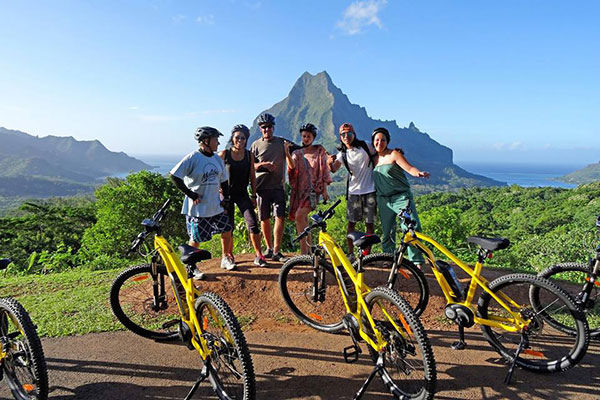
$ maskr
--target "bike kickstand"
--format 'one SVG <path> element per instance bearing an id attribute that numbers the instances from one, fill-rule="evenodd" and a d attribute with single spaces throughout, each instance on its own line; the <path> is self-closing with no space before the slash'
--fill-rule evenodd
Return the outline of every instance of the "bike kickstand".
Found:
<path id="1" fill-rule="evenodd" d="M 510 384 L 511 379 L 515 368 L 517 359 L 524 348 L 528 347 L 528 340 L 525 334 L 521 334 L 521 340 L 517 349 L 514 356 L 506 376 L 504 382 L 506 385 Z"/>
<path id="2" fill-rule="evenodd" d="M 188 394 L 185 398 L 184 400 L 190 400 L 195 392 L 198 388 L 202 381 L 203 382 L 209 375 L 208 368 L 209 367 L 205 364 L 200 373 L 199 377 L 194 384 Z"/>
<path id="3" fill-rule="evenodd" d="M 353 399 L 354 400 L 360 400 L 365 392 L 367 388 L 372 381 L 376 374 L 378 374 L 383 368 L 383 359 L 381 355 L 380 355 L 377 362 L 372 371 L 362 386 L 356 394 Z"/>

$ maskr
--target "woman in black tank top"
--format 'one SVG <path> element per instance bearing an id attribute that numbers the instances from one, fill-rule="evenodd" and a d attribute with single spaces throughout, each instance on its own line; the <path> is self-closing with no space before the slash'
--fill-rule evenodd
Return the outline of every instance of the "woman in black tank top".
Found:
<path id="1" fill-rule="evenodd" d="M 250 237 L 256 256 L 254 264 L 262 267 L 267 266 L 266 260 L 262 254 L 261 247 L 261 236 L 255 211 L 256 203 L 256 178 L 254 166 L 254 157 L 246 148 L 246 144 L 250 133 L 248 128 L 244 125 L 237 125 L 233 127 L 230 142 L 230 148 L 218 153 L 224 161 L 228 172 L 229 180 L 229 204 L 226 210 L 232 224 L 235 229 L 235 223 L 234 219 L 235 211 L 234 206 L 237 205 L 246 222 Z M 248 196 L 248 187 L 249 183 L 251 187 L 252 197 Z M 233 242 L 230 249 L 230 254 L 233 254 Z"/>

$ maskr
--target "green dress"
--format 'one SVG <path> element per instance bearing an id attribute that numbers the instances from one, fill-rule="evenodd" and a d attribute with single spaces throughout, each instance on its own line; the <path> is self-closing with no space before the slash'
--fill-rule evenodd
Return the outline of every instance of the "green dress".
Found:
<path id="1" fill-rule="evenodd" d="M 383 251 L 391 253 L 395 251 L 395 242 L 397 222 L 397 216 L 410 200 L 412 218 L 416 220 L 416 230 L 420 231 L 421 227 L 412 194 L 410 189 L 410 185 L 402 168 L 395 163 L 379 165 L 374 168 L 373 177 L 376 189 L 378 207 L 383 231 L 382 242 Z M 409 245 L 407 252 L 407 259 L 417 264 L 424 264 L 424 258 L 421 251 Z"/>

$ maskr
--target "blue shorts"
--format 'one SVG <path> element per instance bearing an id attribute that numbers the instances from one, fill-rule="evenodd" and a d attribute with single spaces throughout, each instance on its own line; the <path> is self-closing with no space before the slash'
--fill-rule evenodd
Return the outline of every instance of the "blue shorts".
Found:
<path id="1" fill-rule="evenodd" d="M 224 212 L 214 216 L 208 217 L 200 217 L 186 216 L 186 224 L 188 233 L 191 241 L 199 243 L 209 241 L 213 235 L 232 231 L 233 227 L 228 216 Z"/>

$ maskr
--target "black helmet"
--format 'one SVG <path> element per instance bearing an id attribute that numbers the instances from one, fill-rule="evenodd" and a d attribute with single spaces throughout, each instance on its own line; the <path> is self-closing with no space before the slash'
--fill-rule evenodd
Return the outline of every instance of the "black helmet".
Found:
<path id="1" fill-rule="evenodd" d="M 382 133 L 386 138 L 387 143 L 389 144 L 391 139 L 389 131 L 385 128 L 383 127 L 379 127 L 375 129 L 372 134 L 372 141 L 374 141 L 374 138 L 377 133 Z"/>
<path id="2" fill-rule="evenodd" d="M 307 131 L 313 134 L 314 137 L 316 138 L 318 131 L 317 127 L 311 123 L 306 123 L 300 127 L 299 132 Z"/>
<path id="3" fill-rule="evenodd" d="M 264 125 L 275 125 L 275 117 L 272 115 L 268 113 L 264 113 L 260 114 L 257 120 L 257 123 L 259 126 Z"/>
<path id="4" fill-rule="evenodd" d="M 246 138 L 250 136 L 250 131 L 248 127 L 246 125 L 242 124 L 238 124 L 233 127 L 231 131 L 232 134 L 239 131 L 240 132 L 242 132 L 245 136 Z"/>
<path id="5" fill-rule="evenodd" d="M 213 137 L 223 136 L 222 133 L 215 128 L 207 126 L 203 126 L 196 129 L 195 134 L 195 139 L 200 142 L 201 140 Z"/>

